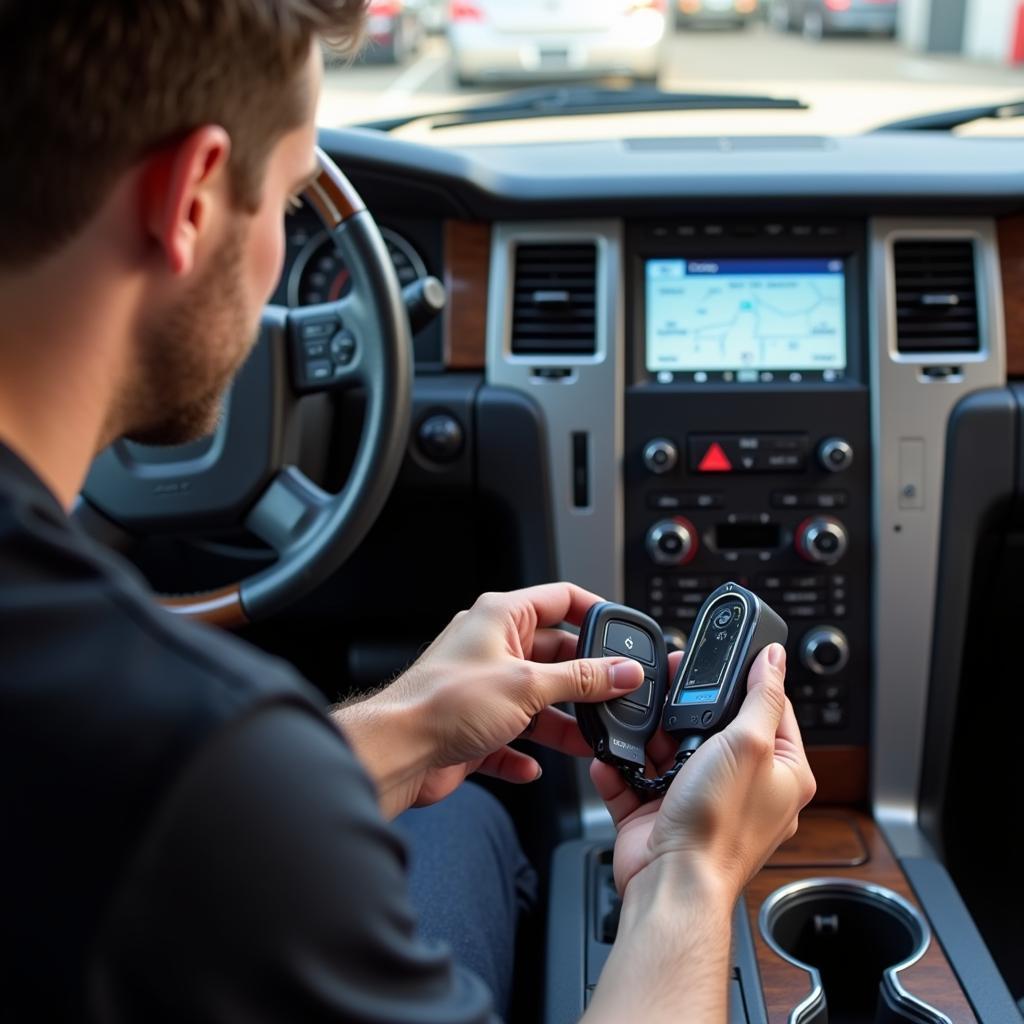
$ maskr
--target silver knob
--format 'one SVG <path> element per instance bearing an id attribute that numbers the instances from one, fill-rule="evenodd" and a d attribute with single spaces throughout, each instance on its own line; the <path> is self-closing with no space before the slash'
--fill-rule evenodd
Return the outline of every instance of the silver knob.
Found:
<path id="1" fill-rule="evenodd" d="M 799 554 L 810 562 L 831 565 L 839 561 L 847 551 L 849 540 L 846 529 L 840 520 L 830 516 L 821 516 L 806 520 L 797 530 L 796 547 Z"/>
<path id="2" fill-rule="evenodd" d="M 651 558 L 656 564 L 673 566 L 684 564 L 692 558 L 696 551 L 697 542 L 695 528 L 686 520 L 680 517 L 658 521 L 647 531 L 646 548 Z"/>
<path id="3" fill-rule="evenodd" d="M 801 644 L 800 655 L 803 664 L 813 673 L 824 676 L 837 674 L 848 664 L 850 654 L 848 642 L 843 632 L 834 627 L 825 626 L 812 629 L 804 638 Z"/>
<path id="4" fill-rule="evenodd" d="M 831 437 L 822 441 L 818 449 L 818 458 L 822 468 L 829 472 L 840 472 L 846 470 L 853 463 L 853 448 L 845 439 L 838 437 Z"/>
<path id="5" fill-rule="evenodd" d="M 671 471 L 678 464 L 678 450 L 676 446 L 671 440 L 664 438 L 655 438 L 647 443 L 643 451 L 643 461 L 646 468 L 653 474 L 661 475 Z"/>

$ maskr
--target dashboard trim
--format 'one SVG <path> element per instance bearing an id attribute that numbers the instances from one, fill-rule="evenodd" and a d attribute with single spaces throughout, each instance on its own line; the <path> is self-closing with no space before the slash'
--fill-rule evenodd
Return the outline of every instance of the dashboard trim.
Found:
<path id="1" fill-rule="evenodd" d="M 869 283 L 872 426 L 875 447 L 873 615 L 874 651 L 871 769 L 873 812 L 898 857 L 931 854 L 918 822 L 921 776 L 937 595 L 939 545 L 947 426 L 955 404 L 968 392 L 1005 383 L 1005 344 L 1002 313 L 1002 288 L 994 222 L 989 219 L 878 218 L 870 221 L 870 268 Z M 975 241 L 982 351 L 962 356 L 896 353 L 895 303 L 892 252 L 893 241 L 910 238 L 966 239 Z M 915 441 L 923 456 L 923 476 L 917 508 L 901 507 L 900 441 Z M 924 366 L 955 362 L 963 372 L 945 380 L 929 380 L 920 373 Z"/>
<path id="2" fill-rule="evenodd" d="M 492 235 L 487 326 L 487 382 L 512 388 L 530 396 L 540 408 L 547 428 L 548 460 L 551 476 L 558 574 L 612 601 L 622 601 L 625 568 L 619 555 L 624 543 L 623 459 L 625 374 L 623 224 L 616 220 L 497 223 Z M 573 242 L 594 241 L 597 247 L 595 355 L 591 356 L 520 356 L 511 352 L 512 300 L 514 293 L 515 251 L 518 244 Z M 581 823 L 584 835 L 603 834 L 612 825 L 608 812 L 591 785 L 585 758 L 577 766 L 581 800 Z M 573 504 L 573 434 L 582 432 L 588 436 L 590 503 L 583 509 Z M 569 370 L 568 376 L 556 380 L 536 376 L 534 369 L 551 365 Z"/>

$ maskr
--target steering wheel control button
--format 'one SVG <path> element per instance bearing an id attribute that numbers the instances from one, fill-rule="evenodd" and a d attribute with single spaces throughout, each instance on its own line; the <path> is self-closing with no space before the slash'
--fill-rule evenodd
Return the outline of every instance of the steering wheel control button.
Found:
<path id="1" fill-rule="evenodd" d="M 291 325 L 290 334 L 292 347 L 295 389 L 299 391 L 314 391 L 326 389 L 338 378 L 344 375 L 347 368 L 355 361 L 357 354 L 357 342 L 351 332 L 346 330 L 340 317 L 333 313 L 321 313 L 311 314 L 300 309 L 291 311 Z"/>
<path id="2" fill-rule="evenodd" d="M 696 530 L 689 521 L 681 517 L 658 521 L 648 531 L 646 539 L 646 547 L 649 555 L 656 564 L 672 566 L 683 565 L 694 557 L 697 547 Z"/>
<path id="3" fill-rule="evenodd" d="M 301 324 L 299 330 L 299 336 L 304 342 L 316 339 L 328 339 L 341 325 L 339 320 L 335 315 L 306 321 Z"/>
<path id="4" fill-rule="evenodd" d="M 334 335 L 330 343 L 330 354 L 332 359 L 337 366 L 345 367 L 351 364 L 355 357 L 357 347 L 355 337 L 348 331 L 343 330 Z"/>
<path id="5" fill-rule="evenodd" d="M 603 644 L 606 654 L 626 656 L 650 665 L 655 663 L 653 640 L 645 631 L 622 622 L 612 621 L 607 624 Z"/>
<path id="6" fill-rule="evenodd" d="M 657 438 L 647 443 L 643 451 L 643 462 L 648 471 L 656 475 L 660 475 L 670 472 L 678 464 L 678 450 L 676 446 L 671 440 L 664 438 Z"/>
<path id="7" fill-rule="evenodd" d="M 841 472 L 849 468 L 853 460 L 853 450 L 851 446 L 845 439 L 837 437 L 830 437 L 821 442 L 818 449 L 818 456 L 819 462 L 823 469 L 829 472 Z"/>
<path id="8" fill-rule="evenodd" d="M 333 366 L 329 360 L 313 360 L 306 363 L 305 367 L 306 377 L 310 382 L 316 383 L 329 381 L 333 374 Z"/>
<path id="9" fill-rule="evenodd" d="M 463 427 L 455 417 L 448 413 L 437 413 L 426 418 L 420 425 L 417 432 L 417 441 L 420 452 L 430 460 L 441 463 L 451 462 L 458 458 L 464 450 L 465 438 Z"/>

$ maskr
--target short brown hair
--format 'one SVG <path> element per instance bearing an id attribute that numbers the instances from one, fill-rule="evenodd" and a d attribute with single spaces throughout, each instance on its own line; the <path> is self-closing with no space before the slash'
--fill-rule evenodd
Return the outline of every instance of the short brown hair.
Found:
<path id="1" fill-rule="evenodd" d="M 148 154 L 204 124 L 221 124 L 232 137 L 231 173 L 237 201 L 250 209 L 258 202 L 269 152 L 279 137 L 300 124 L 304 103 L 300 77 L 315 35 L 354 49 L 361 36 L 367 0 L 41 0 L 0 0 L 0 267 L 24 267 L 46 256 L 76 234 L 101 206 L 119 175 Z"/>

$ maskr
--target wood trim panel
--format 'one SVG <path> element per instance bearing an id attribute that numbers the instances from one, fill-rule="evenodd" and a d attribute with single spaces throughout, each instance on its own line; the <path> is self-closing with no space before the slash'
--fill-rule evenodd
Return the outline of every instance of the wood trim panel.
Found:
<path id="1" fill-rule="evenodd" d="M 777 955 L 762 938 L 758 924 L 758 915 L 764 899 L 781 886 L 803 879 L 824 876 L 858 879 L 887 887 L 919 907 L 910 887 L 874 822 L 864 813 L 810 810 L 802 814 L 798 834 L 780 849 L 781 862 L 772 861 L 755 877 L 746 890 L 747 908 L 752 928 L 769 1024 L 788 1024 L 790 1011 L 810 993 L 810 975 Z M 976 1024 L 976 1019 L 938 942 L 934 936 L 922 959 L 899 975 L 907 991 L 947 1014 L 955 1024 Z M 787 862 L 797 856 L 811 857 L 826 848 L 843 821 L 858 834 L 868 857 L 860 865 L 847 867 L 832 863 L 822 870 L 799 867 Z"/>
<path id="2" fill-rule="evenodd" d="M 444 361 L 447 368 L 453 370 L 482 370 L 485 365 L 485 357 L 491 236 L 491 225 L 486 223 L 450 220 L 444 224 L 444 281 L 447 292 L 447 306 L 444 321 Z"/>
<path id="3" fill-rule="evenodd" d="M 1001 272 L 1006 339 L 1007 374 L 1011 377 L 1024 377 L 1024 214 L 1001 218 L 997 223 L 997 234 Z"/>
<path id="4" fill-rule="evenodd" d="M 864 746 L 812 747 L 807 750 L 809 761 L 817 783 L 816 804 L 866 805 L 868 797 L 868 748 Z"/>
<path id="5" fill-rule="evenodd" d="M 856 867 L 868 862 L 869 853 L 864 837 L 859 828 L 856 816 L 846 811 L 826 811 L 807 812 L 813 815 L 807 827 L 802 827 L 794 837 L 783 844 L 769 860 L 767 866 L 773 868 L 810 868 Z"/>
<path id="6" fill-rule="evenodd" d="M 159 603 L 170 612 L 226 629 L 236 628 L 246 624 L 249 620 L 242 603 L 240 585 L 236 584 L 221 589 L 193 595 L 179 596 L 160 596 Z"/>

